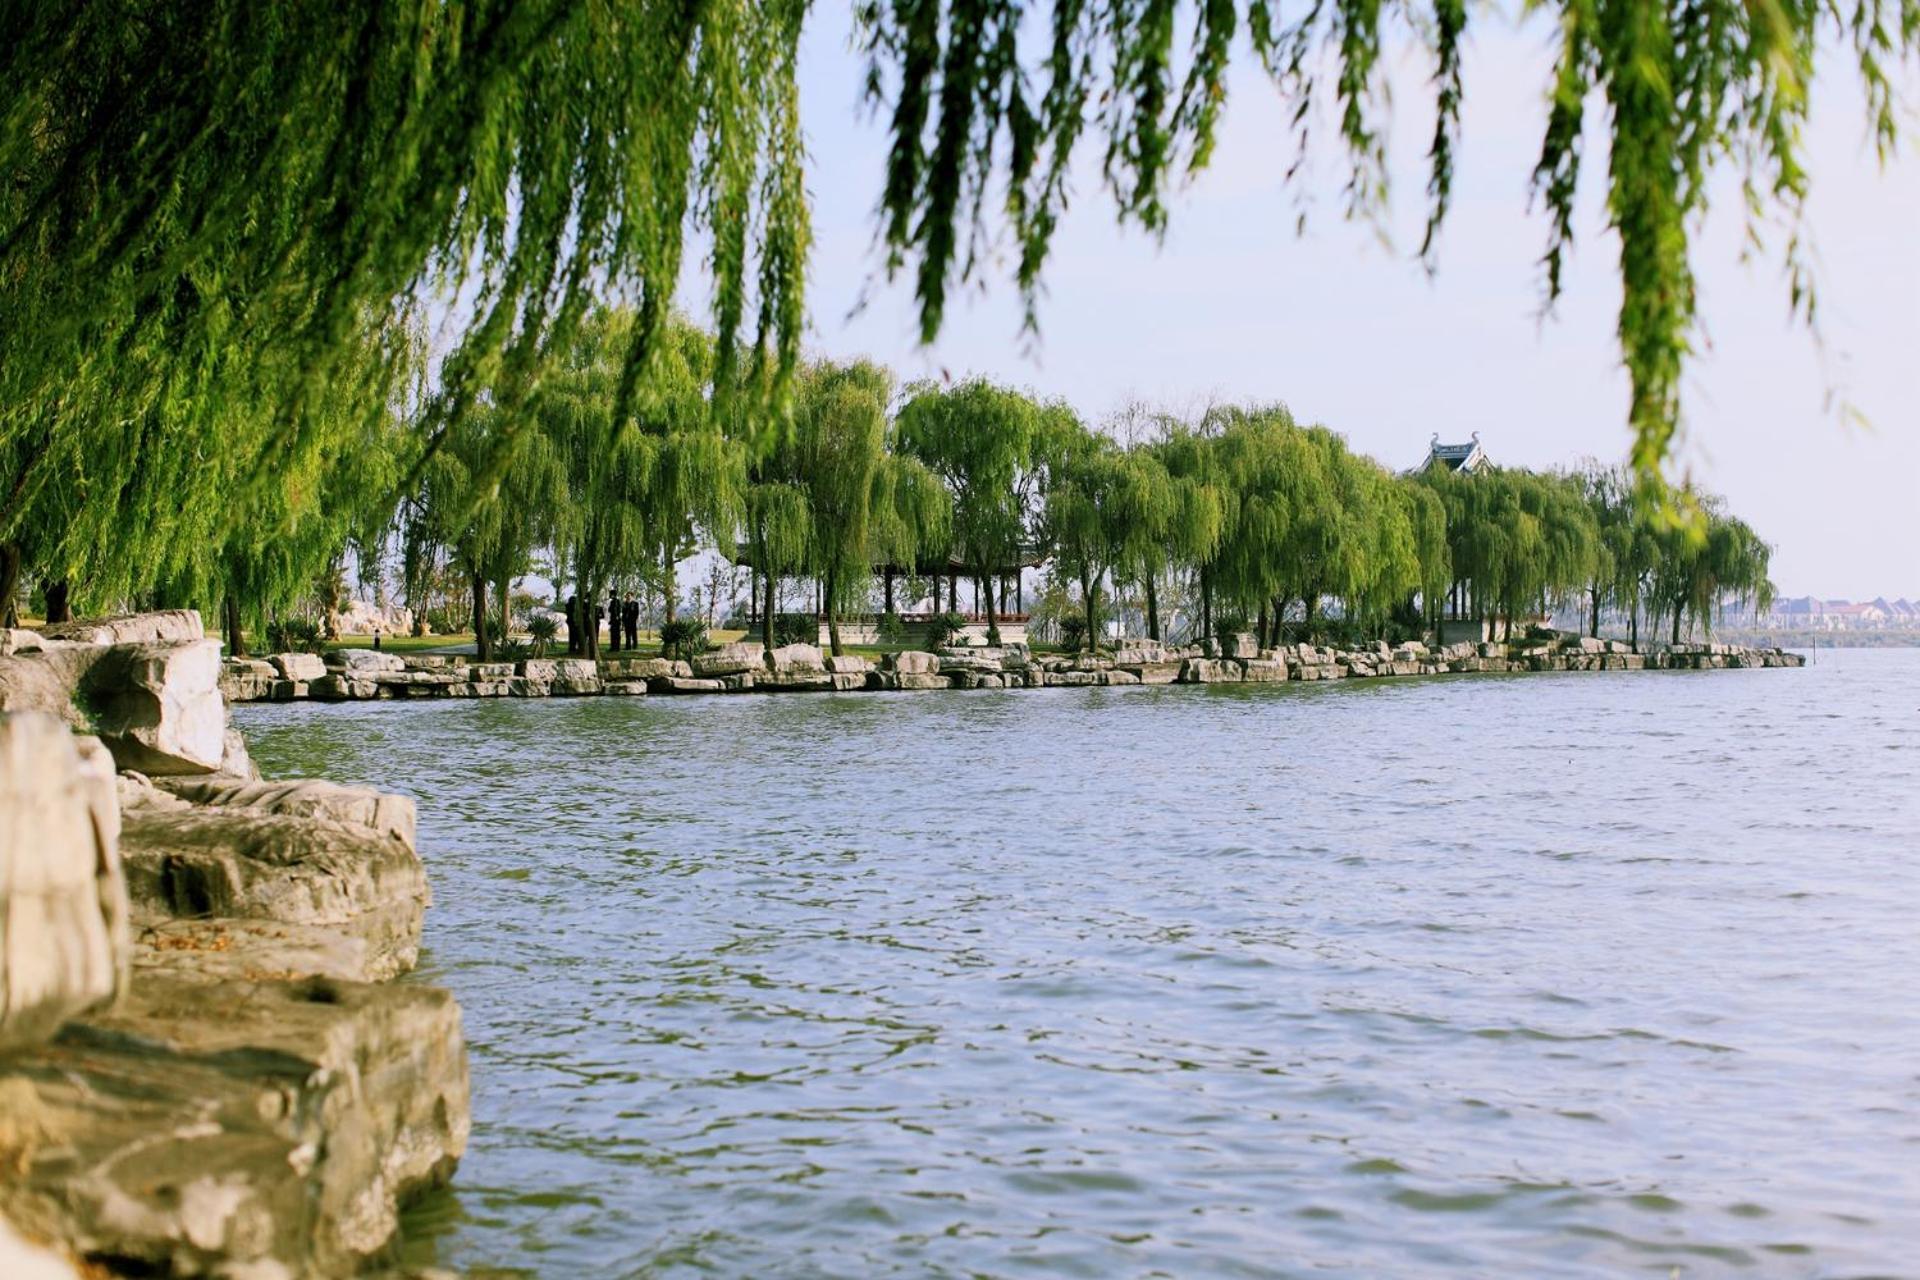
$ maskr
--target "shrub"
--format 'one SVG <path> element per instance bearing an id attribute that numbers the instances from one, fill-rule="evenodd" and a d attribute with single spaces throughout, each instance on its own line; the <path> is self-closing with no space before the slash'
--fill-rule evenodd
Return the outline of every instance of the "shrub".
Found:
<path id="1" fill-rule="evenodd" d="M 1086 620 L 1084 616 L 1068 614 L 1061 617 L 1057 622 L 1062 647 L 1070 651 L 1077 651 L 1083 648 L 1087 634 Z"/>
<path id="2" fill-rule="evenodd" d="M 816 615 L 809 613 L 782 613 L 774 616 L 773 637 L 776 646 L 784 646 L 798 643 L 817 644 L 819 639 L 819 621 Z"/>
<path id="3" fill-rule="evenodd" d="M 268 629 L 268 643 L 273 652 L 291 652 L 316 653 L 321 650 L 321 638 L 319 625 L 310 619 L 298 618 L 270 623 Z"/>
<path id="4" fill-rule="evenodd" d="M 904 644 L 906 636 L 906 626 L 897 613 L 890 611 L 881 615 L 877 623 L 877 635 L 881 644 L 889 646 Z"/>
<path id="5" fill-rule="evenodd" d="M 1255 631 L 1254 627 L 1243 614 L 1222 613 L 1215 615 L 1214 638 L 1224 646 L 1230 643 L 1235 635 Z"/>
<path id="6" fill-rule="evenodd" d="M 967 621 L 964 615 L 957 612 L 944 612 L 933 615 L 927 625 L 927 643 L 930 648 L 937 648 L 950 644 L 963 631 Z"/>
<path id="7" fill-rule="evenodd" d="M 683 617 L 663 624 L 660 629 L 660 638 L 663 655 L 673 659 L 687 661 L 707 650 L 709 646 L 706 630 L 697 619 Z"/>
<path id="8" fill-rule="evenodd" d="M 551 613 L 537 612 L 531 615 L 528 622 L 528 630 L 534 656 L 544 656 L 549 646 L 558 639 L 559 622 Z"/>

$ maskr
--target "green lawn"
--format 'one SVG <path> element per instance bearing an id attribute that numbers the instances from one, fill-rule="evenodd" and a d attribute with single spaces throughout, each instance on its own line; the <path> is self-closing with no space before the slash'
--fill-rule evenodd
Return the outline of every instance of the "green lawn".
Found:
<path id="1" fill-rule="evenodd" d="M 419 637 L 389 633 L 381 635 L 381 650 L 399 653 L 415 653 L 462 645 L 472 645 L 475 640 L 474 633 L 436 634 Z M 330 647 L 344 649 L 369 649 L 373 647 L 371 634 L 347 634 L 339 637 Z"/>

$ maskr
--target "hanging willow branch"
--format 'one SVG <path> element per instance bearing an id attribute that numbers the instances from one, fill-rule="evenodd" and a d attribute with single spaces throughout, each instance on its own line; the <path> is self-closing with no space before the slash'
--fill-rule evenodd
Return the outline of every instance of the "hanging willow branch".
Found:
<path id="1" fill-rule="evenodd" d="M 1430 264 L 1449 205 L 1463 93 L 1461 54 L 1472 19 L 1497 11 L 1450 0 L 1397 4 L 1374 0 L 1303 0 L 1285 8 L 1260 0 L 1054 0 L 1034 59 L 1009 54 L 1025 8 L 1014 0 L 871 0 L 857 7 L 869 56 L 868 97 L 890 111 L 891 148 L 879 222 L 889 272 L 912 272 L 923 339 L 938 334 L 950 292 L 982 269 L 983 257 L 957 248 L 982 241 L 990 186 L 1005 181 L 1001 212 L 1018 253 L 1014 277 L 1033 327 L 1047 253 L 1067 201 L 1070 159 L 1089 124 L 1105 135 L 1102 178 L 1122 220 L 1162 234 L 1170 186 L 1209 163 L 1227 92 L 1230 48 L 1242 20 L 1255 55 L 1284 99 L 1302 145 L 1314 103 L 1330 91 L 1339 140 L 1350 161 L 1346 206 L 1351 216 L 1374 217 L 1386 199 L 1380 54 L 1399 23 L 1432 50 L 1436 125 L 1429 152 L 1427 225 L 1420 256 Z M 1548 305 L 1558 296 L 1580 172 L 1583 113 L 1590 100 L 1604 103 L 1610 140 L 1607 211 L 1620 242 L 1623 291 L 1618 338 L 1632 385 L 1633 463 L 1642 480 L 1657 487 L 1679 423 L 1679 381 L 1696 323 L 1690 228 L 1703 209 L 1708 175 L 1725 164 L 1743 173 L 1751 215 L 1781 214 L 1790 227 L 1785 252 L 1792 308 L 1811 323 L 1814 297 L 1798 226 L 1808 186 L 1799 151 L 1818 42 L 1847 46 L 1866 93 L 1869 125 L 1884 158 L 1896 143 L 1898 111 L 1891 72 L 1920 53 L 1920 0 L 1768 0 L 1529 0 L 1527 7 L 1557 16 L 1560 41 L 1533 190 L 1549 222 L 1544 272 Z M 1037 111 L 1027 107 L 1028 82 L 1045 84 Z"/>
<path id="2" fill-rule="evenodd" d="M 151 0 L 6 7 L 0 18 L 0 68 L 9 87 L 0 127 L 0 459 L 27 467 L 26 491 L 75 488 L 84 461 L 90 502 L 129 486 L 168 440 L 241 455 L 257 477 L 324 453 L 344 390 L 368 416 L 384 413 L 418 365 L 409 344 L 378 339 L 431 315 L 445 336 L 435 394 L 420 413 L 428 456 L 477 404 L 514 408 L 599 295 L 642 300 L 619 391 L 622 409 L 633 405 L 672 302 L 689 232 L 710 231 L 721 352 L 751 324 L 779 394 L 798 352 L 807 234 L 795 76 L 802 0 L 662 0 L 628 5 L 576 0 Z M 183 512 L 218 500 L 231 470 L 192 466 L 190 449 L 172 503 Z M 98 569 L 85 548 L 58 546 L 41 557 L 50 573 Z M 0 542 L 51 514 L 10 506 Z"/>

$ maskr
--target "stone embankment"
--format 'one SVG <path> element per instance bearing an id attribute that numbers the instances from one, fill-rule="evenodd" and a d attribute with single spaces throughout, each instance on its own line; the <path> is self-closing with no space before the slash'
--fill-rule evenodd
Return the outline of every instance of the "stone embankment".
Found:
<path id="1" fill-rule="evenodd" d="M 0 631 L 0 1104 L 0 1274 L 117 1274 L 274 1280 L 341 1275 L 392 1261 L 401 1204 L 449 1177 L 468 1132 L 468 1073 L 458 1007 L 444 990 L 387 981 L 414 967 L 428 895 L 410 799 L 318 781 L 263 783 L 229 725 L 218 642 L 205 638 L 197 614 L 149 614 L 36 632 Z"/>
<path id="2" fill-rule="evenodd" d="M 1454 673 L 1745 668 L 1801 666 L 1804 658 L 1783 651 L 1718 644 L 1659 645 L 1640 653 L 1619 642 L 1549 632 L 1508 643 L 1456 644 L 1435 650 L 1417 642 L 1347 651 L 1304 644 L 1262 649 L 1247 635 L 1224 645 L 1168 647 L 1149 641 L 1130 641 L 1099 655 L 1035 656 L 1023 647 L 963 647 L 884 654 L 877 663 L 859 656 L 827 656 L 812 645 L 796 644 L 767 651 L 752 642 L 731 643 L 684 662 L 661 658 L 539 659 L 485 663 L 453 655 L 405 655 L 357 650 L 226 661 L 220 683 L 230 701 L 332 701 L 382 699 L 674 695 L 703 693 L 1068 687 L 1101 685 L 1254 683 L 1442 675 Z"/>

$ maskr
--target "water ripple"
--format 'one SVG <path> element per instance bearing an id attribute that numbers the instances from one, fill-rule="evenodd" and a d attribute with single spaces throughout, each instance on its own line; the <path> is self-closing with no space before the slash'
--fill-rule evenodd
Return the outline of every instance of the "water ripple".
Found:
<path id="1" fill-rule="evenodd" d="M 1800 672 L 1649 673 L 1317 686 L 1056 690 L 947 697 L 712 698 L 244 708 L 238 718 L 266 770 L 372 782 L 416 795 L 435 894 L 423 974 L 460 995 L 473 1054 L 476 1127 L 456 1187 L 411 1215 L 414 1259 L 501 1275 L 1007 1276 L 1910 1275 L 1920 1254 L 1920 949 L 1914 706 L 1920 705 L 1920 653 L 1839 652 Z"/>

